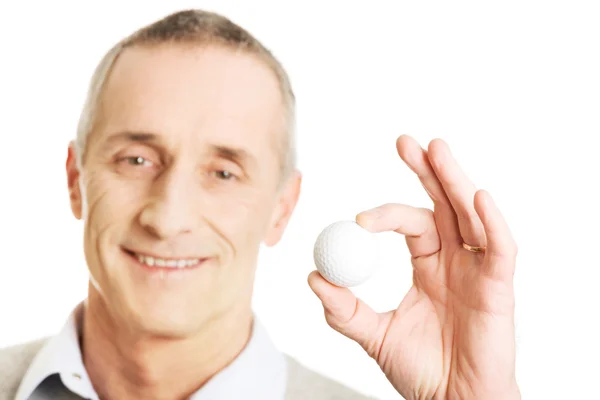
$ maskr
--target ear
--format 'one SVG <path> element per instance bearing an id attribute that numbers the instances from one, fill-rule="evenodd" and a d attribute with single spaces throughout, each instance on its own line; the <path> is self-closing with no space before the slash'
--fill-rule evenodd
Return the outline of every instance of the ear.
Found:
<path id="1" fill-rule="evenodd" d="M 280 241 L 296 206 L 300 193 L 301 188 L 302 176 L 300 172 L 296 170 L 291 175 L 280 191 L 278 202 L 275 208 L 264 242 L 265 245 L 269 246 L 273 246 Z"/>
<path id="2" fill-rule="evenodd" d="M 82 196 L 79 182 L 80 174 L 79 167 L 77 161 L 77 155 L 74 143 L 71 142 L 68 149 L 68 156 L 66 162 L 67 181 L 68 185 L 70 202 L 71 208 L 74 216 L 78 219 L 82 219 Z"/>

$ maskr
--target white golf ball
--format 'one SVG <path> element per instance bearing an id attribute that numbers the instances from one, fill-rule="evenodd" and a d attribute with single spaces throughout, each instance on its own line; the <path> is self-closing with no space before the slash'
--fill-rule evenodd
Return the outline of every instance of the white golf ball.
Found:
<path id="1" fill-rule="evenodd" d="M 328 282 L 341 287 L 349 287 L 356 286 L 365 282 L 375 273 L 378 265 L 378 241 L 375 233 L 370 232 L 353 221 L 339 221 L 328 226 L 319 234 L 314 247 L 314 260 L 318 271 Z"/>

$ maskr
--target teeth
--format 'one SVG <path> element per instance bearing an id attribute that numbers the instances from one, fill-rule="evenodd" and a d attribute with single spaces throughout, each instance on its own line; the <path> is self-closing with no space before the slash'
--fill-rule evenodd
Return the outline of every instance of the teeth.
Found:
<path id="1" fill-rule="evenodd" d="M 136 254 L 136 256 L 139 262 L 151 267 L 155 266 L 159 267 L 176 268 L 182 268 L 194 266 L 200 263 L 200 259 L 178 259 L 180 260 L 169 259 L 169 260 Z"/>

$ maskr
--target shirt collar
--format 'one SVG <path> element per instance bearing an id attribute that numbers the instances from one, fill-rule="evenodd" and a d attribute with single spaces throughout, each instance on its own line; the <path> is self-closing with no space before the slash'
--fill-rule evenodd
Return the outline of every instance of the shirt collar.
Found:
<path id="1" fill-rule="evenodd" d="M 81 320 L 83 302 L 72 312 L 59 334 L 50 338 L 37 354 L 25 374 L 16 395 L 15 400 L 28 400 L 38 386 L 50 375 L 59 374 L 64 385 L 70 390 L 85 398 L 97 399 L 83 364 L 79 343 L 79 324 Z"/>
<path id="2" fill-rule="evenodd" d="M 224 400 L 244 398 L 267 400 L 283 400 L 285 392 L 287 377 L 287 364 L 284 356 L 274 345 L 261 322 L 255 316 L 251 339 L 235 360 L 208 381 L 202 388 L 192 395 L 191 400 L 220 399 Z M 64 385 L 71 391 L 85 398 L 94 400 L 98 399 L 84 366 L 79 343 L 80 324 L 84 303 L 81 303 L 71 314 L 59 334 L 50 338 L 37 354 L 24 376 L 14 400 L 28 400 L 39 385 L 50 375 L 59 374 Z"/>

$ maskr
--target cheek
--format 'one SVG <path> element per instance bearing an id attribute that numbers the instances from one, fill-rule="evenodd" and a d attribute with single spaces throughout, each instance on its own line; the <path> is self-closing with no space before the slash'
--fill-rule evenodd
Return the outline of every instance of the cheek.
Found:
<path id="1" fill-rule="evenodd" d="M 87 182 L 86 188 L 87 218 L 94 231 L 102 231 L 106 229 L 111 225 L 128 220 L 127 216 L 132 213 L 143 193 L 143 188 L 139 185 L 127 184 L 110 176 L 101 174 L 91 175 Z"/>
<path id="2" fill-rule="evenodd" d="M 140 195 L 141 188 L 130 185 L 125 185 L 118 180 L 102 174 L 95 174 L 88 177 L 85 187 L 86 210 L 84 215 L 85 219 L 85 246 L 89 256 L 104 265 L 111 264 L 99 259 L 107 255 L 100 251 L 106 247 L 115 247 L 110 245 L 119 243 L 128 226 L 135 214 L 135 208 Z"/>
<path id="3" fill-rule="evenodd" d="M 208 213 L 213 215 L 215 224 L 228 239 L 231 245 L 239 251 L 239 247 L 245 247 L 249 246 L 256 247 L 260 244 L 266 233 L 270 220 L 273 204 L 273 200 L 266 195 L 264 190 L 255 190 L 246 190 L 244 194 L 224 196 L 219 199 L 212 200 L 209 208 L 215 212 Z"/>

